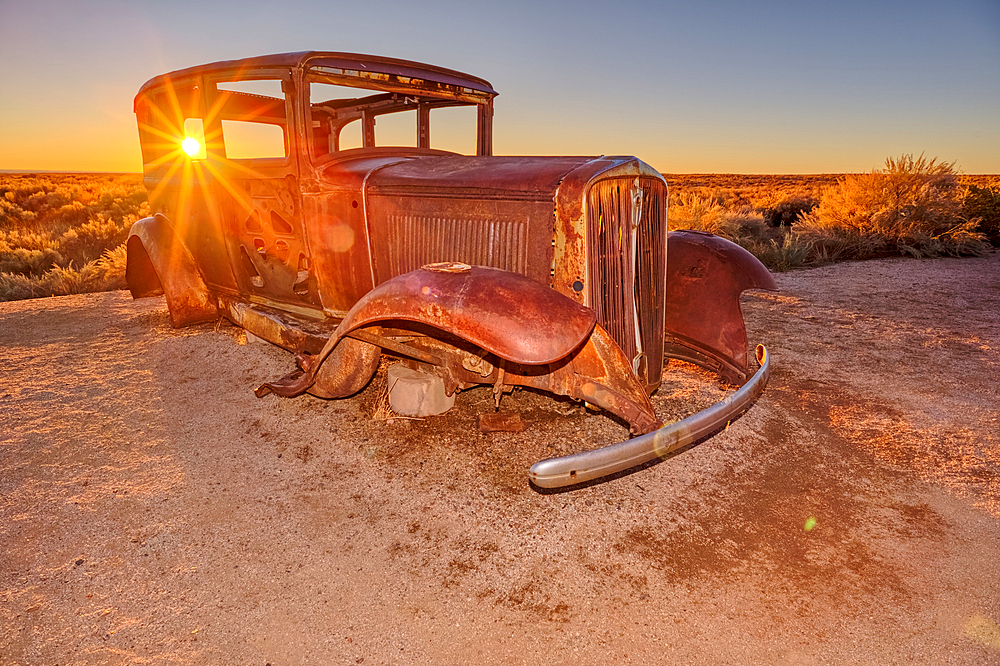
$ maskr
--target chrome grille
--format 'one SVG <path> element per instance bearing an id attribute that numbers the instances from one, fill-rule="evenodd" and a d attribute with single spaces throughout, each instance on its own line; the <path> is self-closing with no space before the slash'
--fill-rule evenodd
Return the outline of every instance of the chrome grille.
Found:
<path id="1" fill-rule="evenodd" d="M 667 191 L 661 180 L 645 177 L 603 179 L 592 185 L 588 197 L 587 216 L 590 283 L 589 294 L 591 305 L 597 313 L 598 321 L 621 347 L 640 380 L 650 387 L 658 385 L 661 379 L 664 330 L 667 215 Z"/>
<path id="2" fill-rule="evenodd" d="M 459 261 L 475 265 L 488 266 L 522 274 L 526 273 L 527 220 L 518 221 L 452 218 L 412 215 L 393 215 L 388 218 L 389 228 L 388 277 L 403 274 L 429 263 L 448 261 Z"/>

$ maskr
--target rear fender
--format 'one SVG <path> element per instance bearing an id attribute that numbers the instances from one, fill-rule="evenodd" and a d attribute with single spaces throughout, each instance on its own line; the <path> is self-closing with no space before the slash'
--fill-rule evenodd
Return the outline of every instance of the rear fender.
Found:
<path id="1" fill-rule="evenodd" d="M 127 243 L 126 283 L 135 299 L 164 294 L 167 302 L 171 323 L 176 328 L 199 322 L 212 320 L 218 317 L 217 305 L 211 298 L 206 284 L 190 252 L 165 216 L 158 214 L 133 223 Z"/>
<path id="2" fill-rule="evenodd" d="M 777 290 L 776 285 L 770 273 L 758 259 L 737 244 L 705 232 L 685 230 L 669 232 L 668 237 L 665 356 L 688 361 L 717 372 L 722 380 L 741 385 L 750 377 L 746 329 L 740 306 L 740 295 L 747 289 Z"/>

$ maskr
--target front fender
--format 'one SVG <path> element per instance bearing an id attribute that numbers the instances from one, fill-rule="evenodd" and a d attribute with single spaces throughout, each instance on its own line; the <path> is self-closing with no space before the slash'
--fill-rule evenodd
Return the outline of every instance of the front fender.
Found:
<path id="1" fill-rule="evenodd" d="M 373 289 L 351 309 L 318 355 L 299 354 L 296 359 L 301 370 L 257 388 L 258 396 L 271 392 L 288 397 L 299 395 L 321 381 L 324 367 L 338 364 L 337 354 L 343 343 L 358 335 L 377 344 L 380 337 L 358 329 L 372 325 L 397 326 L 399 321 L 423 324 L 463 340 L 503 360 L 498 366 L 479 356 L 475 368 L 468 366 L 465 353 L 435 335 L 422 344 L 431 346 L 429 363 L 454 387 L 478 384 L 492 384 L 498 397 L 508 386 L 527 386 L 589 402 L 623 418 L 635 433 L 647 432 L 661 426 L 645 391 L 634 376 L 628 360 L 607 332 L 596 324 L 596 312 L 525 276 L 497 269 L 453 263 L 432 264 L 390 280 Z"/>
<path id="2" fill-rule="evenodd" d="M 559 361 L 584 345 L 596 326 L 596 312 L 525 276 L 493 268 L 446 262 L 426 266 L 386 281 L 368 293 L 353 306 L 317 356 L 301 355 L 296 359 L 303 370 L 257 388 L 258 396 L 272 391 L 286 397 L 300 395 L 313 385 L 324 362 L 341 340 L 357 329 L 377 323 L 404 321 L 424 324 L 465 340 L 507 361 L 526 366 L 541 366 Z"/>
<path id="3" fill-rule="evenodd" d="M 158 214 L 152 217 L 142 219 L 132 225 L 127 244 L 126 282 L 134 299 L 161 294 L 165 295 L 171 322 L 175 328 L 199 322 L 212 320 L 218 317 L 217 305 L 210 297 L 209 291 L 192 255 L 165 216 Z"/>
<path id="4" fill-rule="evenodd" d="M 429 265 L 385 282 L 367 294 L 352 308 L 338 328 L 337 333 L 341 337 L 354 330 L 380 321 L 401 320 L 426 324 L 461 338 L 505 360 L 525 365 L 539 365 L 558 361 L 579 347 L 593 331 L 596 321 L 596 312 L 525 276 L 493 268 L 451 263 Z"/>
<path id="5" fill-rule="evenodd" d="M 749 378 L 748 343 L 744 321 L 740 307 L 740 294 L 747 289 L 776 290 L 776 285 L 769 271 L 748 251 L 731 241 L 703 232 L 685 230 L 668 233 L 665 356 L 691 362 L 718 372 L 721 378 L 740 386 Z"/>

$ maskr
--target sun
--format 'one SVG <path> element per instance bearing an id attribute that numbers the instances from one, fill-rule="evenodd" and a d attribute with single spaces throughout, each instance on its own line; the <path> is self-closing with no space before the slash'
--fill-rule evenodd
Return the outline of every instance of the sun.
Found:
<path id="1" fill-rule="evenodd" d="M 181 148 L 189 157 L 194 158 L 198 156 L 201 150 L 201 146 L 198 140 L 189 136 L 184 138 L 181 144 Z"/>

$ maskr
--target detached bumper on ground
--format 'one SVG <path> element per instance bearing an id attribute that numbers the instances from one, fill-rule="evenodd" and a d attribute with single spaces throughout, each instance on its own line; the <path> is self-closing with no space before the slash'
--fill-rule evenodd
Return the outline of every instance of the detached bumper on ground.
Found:
<path id="1" fill-rule="evenodd" d="M 760 367 L 744 386 L 725 399 L 702 411 L 639 437 L 591 451 L 539 461 L 529 469 L 529 478 L 534 485 L 544 488 L 558 488 L 593 480 L 632 468 L 669 454 L 714 433 L 725 426 L 753 404 L 765 388 L 770 372 L 768 352 L 762 344 L 756 347 L 756 356 Z"/>

